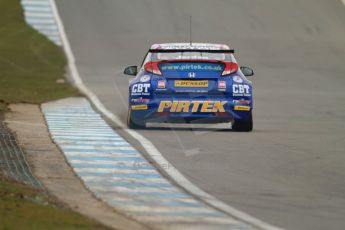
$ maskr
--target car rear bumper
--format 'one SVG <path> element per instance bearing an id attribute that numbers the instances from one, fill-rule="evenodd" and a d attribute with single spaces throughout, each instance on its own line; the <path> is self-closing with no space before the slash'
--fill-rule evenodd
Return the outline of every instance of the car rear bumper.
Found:
<path id="1" fill-rule="evenodd" d="M 170 99 L 159 99 L 151 100 L 147 103 L 143 104 L 138 103 L 130 104 L 131 113 L 134 119 L 143 122 L 162 122 L 183 123 L 187 122 L 200 123 L 214 123 L 229 122 L 235 119 L 248 119 L 252 110 L 252 106 L 251 102 L 245 104 L 241 104 L 234 100 L 224 100 L 224 98 L 200 99 L 186 100 L 182 100 L 179 98 L 178 100 Z"/>

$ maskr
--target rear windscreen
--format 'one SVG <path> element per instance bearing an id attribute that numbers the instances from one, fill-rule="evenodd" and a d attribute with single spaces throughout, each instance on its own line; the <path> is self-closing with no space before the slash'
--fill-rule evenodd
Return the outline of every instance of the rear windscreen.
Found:
<path id="1" fill-rule="evenodd" d="M 153 58 L 157 59 L 157 61 L 162 60 L 211 60 L 226 61 L 230 61 L 230 54 L 220 53 L 215 53 L 197 52 L 178 52 L 174 53 L 157 53 L 153 55 Z"/>
<path id="2" fill-rule="evenodd" d="M 178 60 L 204 60 L 202 61 L 209 60 L 215 61 L 232 62 L 236 62 L 234 55 L 230 53 L 220 53 L 200 52 L 171 52 L 157 53 L 153 53 L 149 52 L 146 57 L 144 61 L 144 63 L 146 63 L 150 61 L 157 61 Z"/>

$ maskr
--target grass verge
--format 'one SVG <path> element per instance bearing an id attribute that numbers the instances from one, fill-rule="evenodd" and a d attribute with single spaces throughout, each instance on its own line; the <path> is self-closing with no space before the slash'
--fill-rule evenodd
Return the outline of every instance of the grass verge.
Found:
<path id="1" fill-rule="evenodd" d="M 57 80 L 64 78 L 66 60 L 62 48 L 57 46 L 51 42 L 44 36 L 40 34 L 25 23 L 23 16 L 23 12 L 20 4 L 20 0 L 0 0 L 0 105 L 1 112 L 3 111 L 7 104 L 20 102 L 25 103 L 32 103 L 36 104 L 60 98 L 78 95 L 78 91 L 67 83 L 57 83 Z"/>
<path id="2" fill-rule="evenodd" d="M 45 37 L 27 25 L 24 20 L 20 0 L 0 0 L 0 119 L 2 119 L 2 113 L 8 110 L 7 105 L 11 103 L 28 103 L 39 104 L 48 101 L 66 97 L 79 95 L 78 91 L 67 83 L 58 83 L 58 79 L 63 79 L 66 65 L 66 59 L 62 49 L 51 42 Z M 99 224 L 81 215 L 73 212 L 64 208 L 48 196 L 44 192 L 5 178 L 0 175 L 0 230 L 23 229 L 31 230 L 62 229 L 74 230 L 81 229 L 106 229 Z"/>
<path id="3" fill-rule="evenodd" d="M 22 229 L 31 230 L 49 229 L 50 230 L 59 230 L 63 229 L 74 230 L 84 229 L 89 230 L 94 230 L 107 229 L 99 224 L 87 218 L 61 207 L 53 200 L 40 190 L 37 190 L 17 182 L 6 179 L 0 175 L 0 230 Z"/>

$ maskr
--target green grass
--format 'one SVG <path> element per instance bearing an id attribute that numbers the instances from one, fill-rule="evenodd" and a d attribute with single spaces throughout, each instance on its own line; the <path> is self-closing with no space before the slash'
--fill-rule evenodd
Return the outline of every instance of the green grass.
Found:
<path id="1" fill-rule="evenodd" d="M 94 230 L 107 229 L 96 222 L 64 208 L 60 207 L 43 192 L 13 181 L 4 178 L 0 176 L 0 230 L 24 229 L 29 230 L 62 230 L 60 229 L 77 230 L 81 229 L 90 230 Z"/>
<path id="2" fill-rule="evenodd" d="M 0 0 L 0 103 L 4 104 L 21 102 L 24 103 L 32 103 L 36 104 L 65 97 L 78 95 L 78 91 L 66 83 L 62 84 L 55 83 L 59 79 L 64 78 L 66 60 L 62 48 L 55 45 L 46 38 L 27 25 L 24 21 L 22 9 L 19 0 Z"/>
<path id="3" fill-rule="evenodd" d="M 0 0 L 0 120 L 2 116 L 1 112 L 6 112 L 8 103 L 32 103 L 37 104 L 65 97 L 79 95 L 78 91 L 66 83 L 62 84 L 58 84 L 56 80 L 64 78 L 64 69 L 66 65 L 66 60 L 62 49 L 55 45 L 42 35 L 35 31 L 24 22 L 22 9 L 19 0 Z M 62 207 L 40 190 L 36 190 L 30 187 L 4 178 L 0 176 L 0 230 L 24 229 L 29 230 L 43 230 L 66 229 L 70 230 L 85 229 L 106 229 L 96 222 Z"/>

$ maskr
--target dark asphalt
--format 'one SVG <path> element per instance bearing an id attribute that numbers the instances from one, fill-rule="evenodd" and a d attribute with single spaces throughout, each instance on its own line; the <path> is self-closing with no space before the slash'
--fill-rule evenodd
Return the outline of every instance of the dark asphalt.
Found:
<path id="1" fill-rule="evenodd" d="M 241 64 L 253 67 L 257 73 L 253 79 L 255 92 L 254 133 L 238 133 L 210 130 L 170 129 L 153 129 L 139 132 L 154 143 L 166 158 L 196 185 L 225 202 L 269 223 L 289 229 L 307 230 L 344 229 L 345 225 L 345 36 L 345 7 L 340 0 L 255 0 L 102 0 L 57 0 L 58 7 L 74 52 L 80 73 L 87 86 L 96 93 L 105 105 L 125 122 L 127 110 L 128 78 L 122 74 L 124 67 L 140 63 L 151 43 L 188 41 L 188 16 L 193 16 L 195 42 L 210 42 L 230 44 L 237 52 L 237 57 Z"/>

